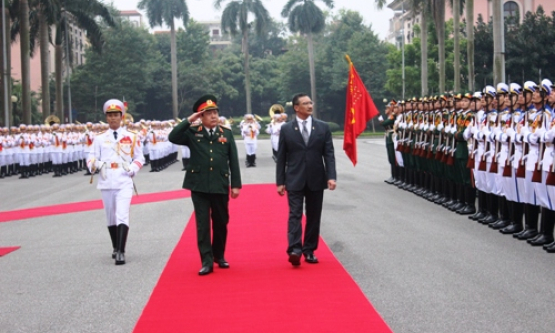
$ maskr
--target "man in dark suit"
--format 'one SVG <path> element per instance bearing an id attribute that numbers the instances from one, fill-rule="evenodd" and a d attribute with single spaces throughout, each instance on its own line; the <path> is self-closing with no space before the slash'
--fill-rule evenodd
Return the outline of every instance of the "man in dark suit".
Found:
<path id="1" fill-rule="evenodd" d="M 237 198 L 241 187 L 241 179 L 236 145 L 231 130 L 219 125 L 219 117 L 216 97 L 210 95 L 205 95 L 198 100 L 193 107 L 194 113 L 175 127 L 169 135 L 169 139 L 173 144 L 186 145 L 190 148 L 190 160 L 188 165 L 183 187 L 190 190 L 195 212 L 197 231 L 197 239 L 202 265 L 199 275 L 205 275 L 213 272 L 213 263 L 216 262 L 220 268 L 229 268 L 229 264 L 224 257 L 227 235 L 227 226 L 229 219 L 228 205 L 231 179 L 231 198 Z M 210 217 L 212 217 L 213 234 L 211 242 Z M 201 125 L 191 126 L 197 119 L 201 119 Z"/>
<path id="2" fill-rule="evenodd" d="M 327 188 L 334 190 L 336 186 L 336 175 L 334 151 L 331 132 L 327 123 L 312 118 L 313 106 L 311 98 L 305 94 L 298 94 L 293 97 L 292 103 L 297 117 L 282 126 L 279 141 L 276 168 L 277 193 L 283 196 L 287 190 L 289 207 L 288 234 L 288 246 L 287 251 L 289 259 L 293 266 L 299 266 L 301 254 L 305 256 L 305 261 L 309 263 L 319 263 L 314 253 L 318 246 L 323 197 L 323 191 Z M 301 222 L 303 211 L 303 202 L 306 202 L 306 226 L 303 243 L 301 242 L 302 234 L 302 227 Z"/>

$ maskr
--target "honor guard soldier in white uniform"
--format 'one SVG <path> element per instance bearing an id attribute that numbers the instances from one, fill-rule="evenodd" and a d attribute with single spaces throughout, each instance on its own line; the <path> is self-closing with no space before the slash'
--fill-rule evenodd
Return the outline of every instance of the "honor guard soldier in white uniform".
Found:
<path id="1" fill-rule="evenodd" d="M 112 255 L 116 265 L 125 264 L 125 248 L 129 227 L 129 213 L 134 184 L 132 179 L 144 164 L 144 159 L 141 142 L 137 134 L 126 130 L 120 127 L 125 110 L 123 103 L 116 99 L 110 99 L 104 105 L 103 110 L 106 115 L 106 120 L 109 125 L 109 129 L 97 135 L 93 143 L 93 149 L 89 154 L 87 161 L 87 166 L 92 174 L 99 169 L 99 175 L 97 188 L 101 190 L 103 203 L 106 211 L 107 223 L 114 251 Z"/>
<path id="2" fill-rule="evenodd" d="M 247 167 L 256 167 L 256 157 L 257 141 L 257 137 L 259 134 L 260 126 L 252 114 L 248 114 L 244 116 L 244 120 L 240 123 L 241 129 L 241 133 L 244 140 L 245 147 L 246 153 L 246 159 L 245 163 Z"/>

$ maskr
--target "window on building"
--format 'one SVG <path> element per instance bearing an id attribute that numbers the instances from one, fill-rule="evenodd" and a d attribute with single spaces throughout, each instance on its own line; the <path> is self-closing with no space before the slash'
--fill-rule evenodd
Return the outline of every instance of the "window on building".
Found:
<path id="1" fill-rule="evenodd" d="M 212 35 L 215 36 L 219 36 L 219 30 L 217 29 L 213 29 L 212 31 Z"/>
<path id="2" fill-rule="evenodd" d="M 508 1 L 503 5 L 504 15 L 505 18 L 510 17 L 514 17 L 519 16 L 519 9 L 518 4 L 514 1 Z"/>

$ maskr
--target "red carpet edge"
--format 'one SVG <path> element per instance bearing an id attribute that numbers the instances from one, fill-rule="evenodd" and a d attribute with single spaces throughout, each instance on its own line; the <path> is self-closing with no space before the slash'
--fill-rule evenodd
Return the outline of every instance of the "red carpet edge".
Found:
<path id="1" fill-rule="evenodd" d="M 40 217 L 54 215 L 80 212 L 101 209 L 103 209 L 103 204 L 101 200 L 94 200 L 88 201 L 37 207 L 25 209 L 0 212 L 0 222 L 9 222 L 13 221 Z M 138 196 L 133 196 L 131 204 L 140 204 L 178 199 L 190 197 L 190 191 L 182 189 L 178 190 L 141 194 Z"/>
<path id="2" fill-rule="evenodd" d="M 10 253 L 19 249 L 21 247 L 19 246 L 15 246 L 11 247 L 0 247 L 0 257 L 4 256 Z"/>

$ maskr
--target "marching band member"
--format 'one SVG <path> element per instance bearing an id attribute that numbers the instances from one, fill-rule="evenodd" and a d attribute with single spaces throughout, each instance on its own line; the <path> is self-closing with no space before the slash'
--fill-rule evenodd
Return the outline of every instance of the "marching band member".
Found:
<path id="1" fill-rule="evenodd" d="M 243 120 L 240 125 L 241 129 L 241 134 L 244 140 L 245 147 L 246 151 L 246 160 L 245 162 L 247 167 L 256 167 L 256 157 L 257 141 L 257 137 L 259 133 L 260 126 L 252 114 L 246 114 Z"/>

